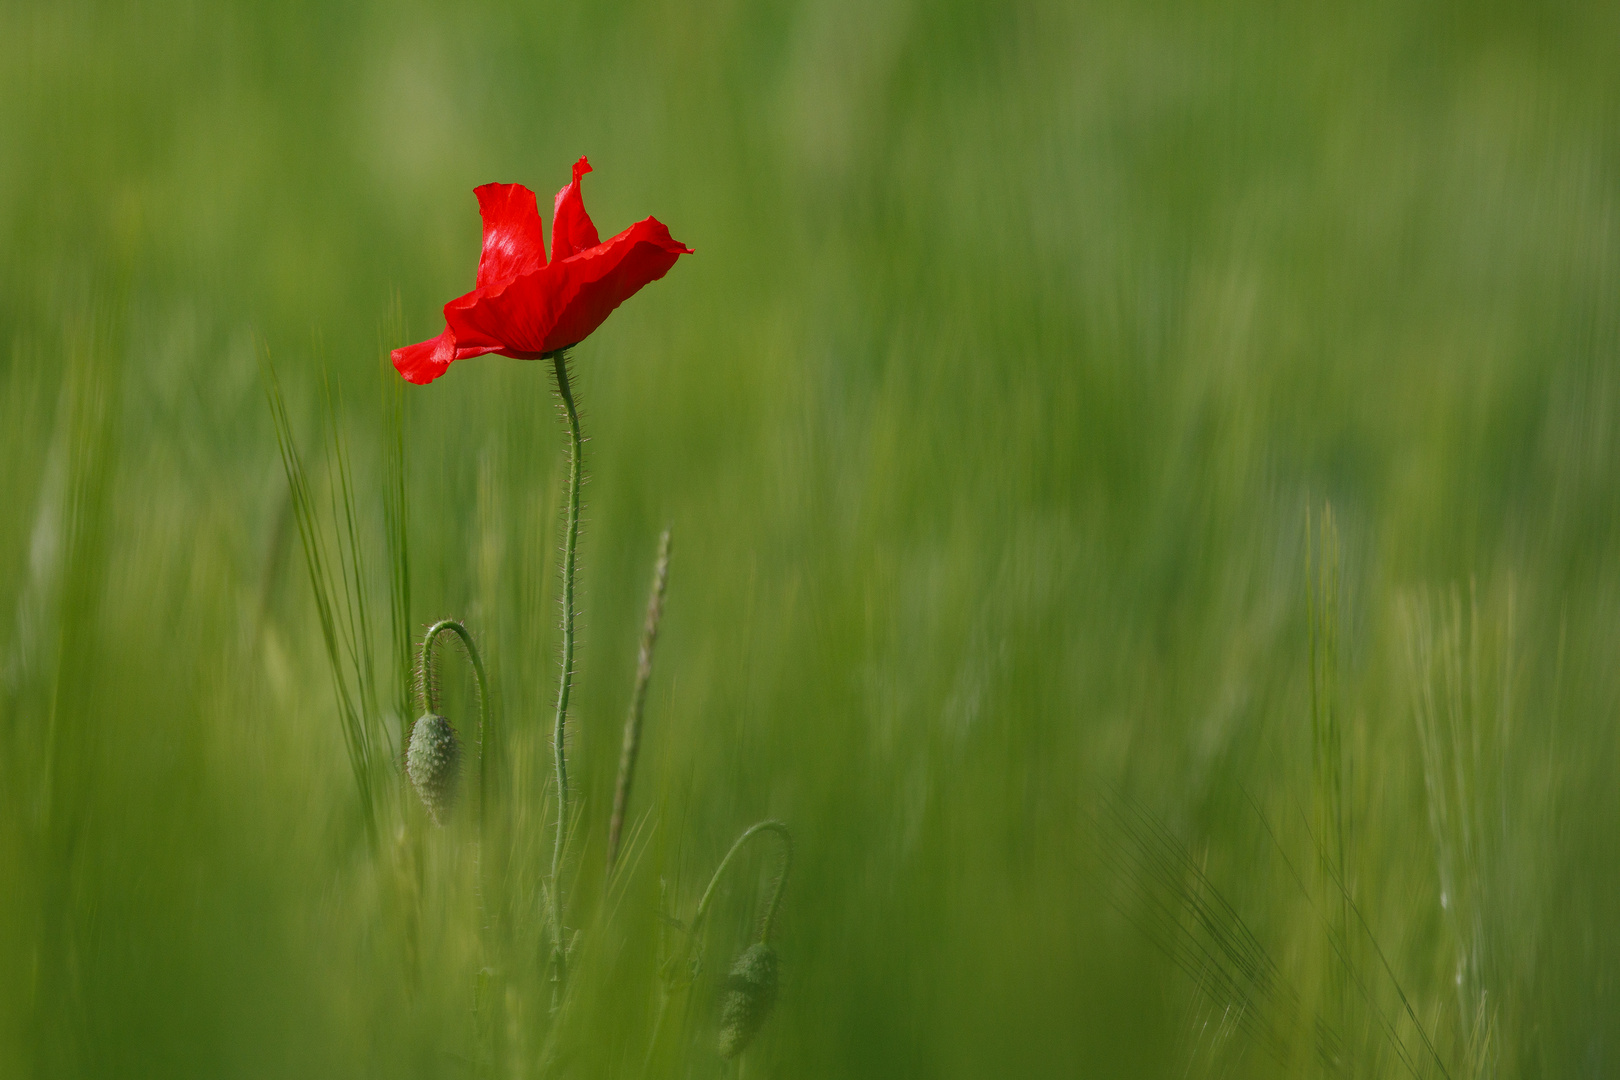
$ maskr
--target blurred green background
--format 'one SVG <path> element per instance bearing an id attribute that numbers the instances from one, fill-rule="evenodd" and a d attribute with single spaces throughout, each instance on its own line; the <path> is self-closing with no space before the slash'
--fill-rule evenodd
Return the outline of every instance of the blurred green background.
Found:
<path id="1" fill-rule="evenodd" d="M 1620 1062 L 1620 63 L 1620 7 L 1606 3 L 814 3 L 2 3 L 0 19 L 0 1074 L 8 1076 L 722 1076 L 708 1005 L 771 876 L 767 852 L 752 853 L 712 919 L 705 970 L 652 1057 L 662 911 L 682 919 L 732 837 L 767 815 L 793 827 L 799 853 L 780 919 L 781 1001 L 742 1063 L 746 1076 L 1614 1076 Z M 499 845 L 510 927 L 494 961 L 480 951 L 469 837 L 383 792 L 380 840 L 367 839 L 265 397 L 264 356 L 278 371 L 300 450 L 326 499 L 325 389 L 352 462 L 375 626 L 387 627 L 383 508 L 391 347 L 437 334 L 442 303 L 470 288 L 480 240 L 473 185 L 521 181 L 549 199 L 587 153 L 586 203 L 605 236 L 651 213 L 696 250 L 574 351 L 587 434 L 581 654 L 571 741 L 581 820 L 571 863 L 576 999 L 553 1017 L 542 928 L 563 438 L 544 366 L 489 356 L 404 394 L 412 626 L 463 616 L 489 656 L 503 741 Z M 676 550 L 634 810 L 642 822 L 633 868 L 603 903 L 602 841 L 652 555 L 666 521 Z M 475 712 L 463 662 L 446 652 L 447 708 L 467 732 Z M 378 682 L 401 678 L 379 628 Z"/>

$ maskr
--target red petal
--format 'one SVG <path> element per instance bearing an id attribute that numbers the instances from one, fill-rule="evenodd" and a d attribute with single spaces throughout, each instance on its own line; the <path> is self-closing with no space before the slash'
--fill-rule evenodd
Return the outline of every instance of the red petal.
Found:
<path id="1" fill-rule="evenodd" d="M 522 358 L 538 357 L 561 309 L 558 264 L 554 263 L 530 271 L 514 279 L 499 293 L 490 294 L 478 289 L 446 305 L 444 311 L 447 323 L 455 337 L 458 356 L 497 352 Z"/>
<path id="2" fill-rule="evenodd" d="M 552 261 L 555 262 L 596 246 L 600 243 L 596 228 L 584 209 L 580 181 L 584 174 L 593 171 L 586 157 L 581 157 L 573 167 L 571 182 L 558 193 L 554 206 Z"/>
<path id="3" fill-rule="evenodd" d="M 392 362 L 402 377 L 413 384 L 424 385 L 441 376 L 456 357 L 456 342 L 448 326 L 439 336 L 428 341 L 393 350 L 391 354 Z"/>
<path id="4" fill-rule="evenodd" d="M 546 263 L 542 223 L 538 213 L 536 197 L 531 190 L 520 184 L 487 184 L 476 188 L 484 228 L 482 253 L 476 279 L 477 289 L 498 292 L 520 275 Z"/>
<path id="5" fill-rule="evenodd" d="M 663 277 L 681 254 L 693 254 L 692 250 L 672 239 L 665 225 L 650 217 L 603 243 L 560 262 L 554 260 L 549 269 L 561 278 L 562 309 L 541 347 L 543 353 L 575 344 L 596 329 L 617 306 L 648 283 Z"/>

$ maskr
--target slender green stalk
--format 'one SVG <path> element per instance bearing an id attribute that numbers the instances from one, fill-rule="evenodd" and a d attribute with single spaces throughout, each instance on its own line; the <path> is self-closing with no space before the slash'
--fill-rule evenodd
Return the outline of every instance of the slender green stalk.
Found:
<path id="1" fill-rule="evenodd" d="M 739 851 L 750 838 L 764 832 L 774 832 L 781 838 L 783 858 L 763 924 L 759 941 L 767 943 L 791 867 L 793 854 L 793 841 L 787 826 L 779 820 L 767 819 L 750 827 L 741 834 L 718 866 L 701 898 L 689 930 L 695 937 L 712 901 L 719 881 Z"/>
<path id="2" fill-rule="evenodd" d="M 385 424 L 384 464 L 385 478 L 383 506 L 388 564 L 391 627 L 397 672 L 396 703 L 399 727 L 399 749 L 402 757 L 408 744 L 414 719 L 411 715 L 413 642 L 410 614 L 411 607 L 408 532 L 408 508 L 405 460 L 404 411 L 404 383 L 384 358 L 380 363 Z M 394 340 L 403 337 L 403 329 L 398 326 L 396 294 Z M 402 770 L 399 779 L 403 791 L 409 785 Z"/>
<path id="3" fill-rule="evenodd" d="M 638 655 L 636 678 L 626 723 L 608 837 L 607 871 L 611 876 L 616 864 L 625 816 L 638 753 L 647 691 L 651 673 L 652 657 L 658 634 L 668 576 L 671 532 L 667 526 L 661 536 Z"/>
<path id="4" fill-rule="evenodd" d="M 558 986 L 563 982 L 566 953 L 562 939 L 562 921 L 563 903 L 561 885 L 562 858 L 567 836 L 569 797 L 565 742 L 567 713 L 572 681 L 575 645 L 575 585 L 582 465 L 582 441 L 579 417 L 571 391 L 565 351 L 559 350 L 552 354 L 558 393 L 565 411 L 569 432 L 570 466 L 563 571 L 563 654 L 553 732 L 558 804 L 557 825 L 551 868 L 550 891 L 554 957 Z"/>

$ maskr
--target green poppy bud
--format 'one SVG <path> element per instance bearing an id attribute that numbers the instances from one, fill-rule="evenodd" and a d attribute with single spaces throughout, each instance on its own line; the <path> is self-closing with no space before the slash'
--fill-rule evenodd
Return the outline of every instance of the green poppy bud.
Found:
<path id="1" fill-rule="evenodd" d="M 736 960 L 725 982 L 722 997 L 718 1049 L 721 1057 L 729 1060 L 742 1052 L 753 1040 L 775 1003 L 778 983 L 778 958 L 775 950 L 761 941 L 749 947 Z"/>
<path id="2" fill-rule="evenodd" d="M 454 728 L 444 717 L 425 712 L 414 724 L 406 758 L 406 768 L 409 778 L 435 822 L 442 826 L 447 819 L 456 794 L 460 759 L 460 743 Z"/>

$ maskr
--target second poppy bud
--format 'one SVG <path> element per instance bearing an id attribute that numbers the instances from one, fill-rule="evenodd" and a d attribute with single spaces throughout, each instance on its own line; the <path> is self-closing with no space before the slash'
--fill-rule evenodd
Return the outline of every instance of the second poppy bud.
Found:
<path id="1" fill-rule="evenodd" d="M 412 783 L 434 821 L 441 826 L 445 824 L 454 802 L 458 783 L 461 752 L 460 741 L 454 728 L 444 717 L 426 712 L 414 724 L 406 758 L 406 770 Z"/>

